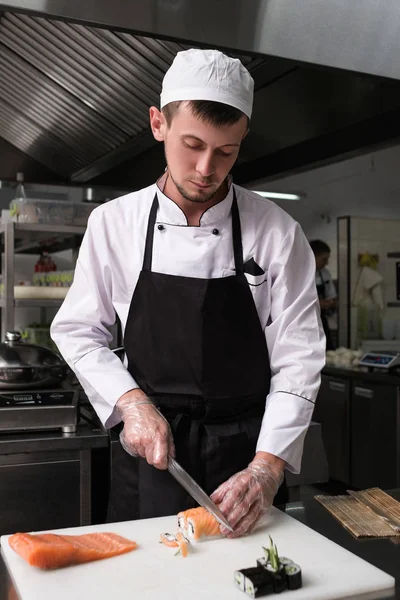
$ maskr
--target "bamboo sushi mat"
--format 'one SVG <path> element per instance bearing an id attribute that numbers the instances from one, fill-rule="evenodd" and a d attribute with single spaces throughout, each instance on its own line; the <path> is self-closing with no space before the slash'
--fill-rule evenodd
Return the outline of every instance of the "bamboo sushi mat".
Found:
<path id="1" fill-rule="evenodd" d="M 329 496 L 317 495 L 313 497 L 321 504 L 347 529 L 356 537 L 400 537 L 400 533 L 398 533 L 393 529 L 378 515 L 370 508 L 362 503 L 363 498 L 367 500 L 380 509 L 385 511 L 385 515 L 392 518 L 400 523 L 400 503 L 379 488 L 369 488 L 371 489 L 357 492 L 357 498 L 350 496 Z"/>

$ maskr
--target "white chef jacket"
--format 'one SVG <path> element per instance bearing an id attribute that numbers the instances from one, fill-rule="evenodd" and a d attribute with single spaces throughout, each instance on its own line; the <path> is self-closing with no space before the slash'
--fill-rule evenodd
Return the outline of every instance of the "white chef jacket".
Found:
<path id="1" fill-rule="evenodd" d="M 62 355 L 77 377 L 104 426 L 109 429 L 120 421 L 115 404 L 124 393 L 138 386 L 122 362 L 109 348 L 111 336 L 108 330 L 118 314 L 124 332 L 130 304 L 142 266 L 149 213 L 156 189 L 159 201 L 157 223 L 164 226 L 161 230 L 155 227 L 152 268 L 154 272 L 197 278 L 218 278 L 235 274 L 231 223 L 232 185 L 224 200 L 205 211 L 198 226 L 188 226 L 185 214 L 180 207 L 161 192 L 156 183 L 148 187 L 113 200 L 95 209 L 90 216 L 77 261 L 73 283 L 51 326 L 51 335 Z M 241 222 L 244 263 L 253 258 L 260 274 L 246 274 L 266 339 L 270 358 L 271 386 L 256 450 L 272 453 L 288 462 L 288 469 L 297 474 L 300 469 L 304 437 L 310 422 L 325 360 L 325 339 L 320 320 L 320 313 L 315 284 L 315 258 L 299 224 L 275 204 L 246 189 L 235 186 Z"/>

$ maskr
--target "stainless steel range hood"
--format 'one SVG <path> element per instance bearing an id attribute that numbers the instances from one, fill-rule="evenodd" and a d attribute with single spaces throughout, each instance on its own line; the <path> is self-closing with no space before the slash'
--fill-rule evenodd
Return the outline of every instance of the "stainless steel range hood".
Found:
<path id="1" fill-rule="evenodd" d="M 330 0 L 326 3 L 319 0 L 217 0 L 194 1 L 190 0 L 113 0 L 84 1 L 80 0 L 17 0 L 0 4 L 8 10 L 23 10 L 38 14 L 95 25 L 106 28 L 126 30 L 160 38 L 174 38 L 207 45 L 220 46 L 246 52 L 275 56 L 388 77 L 400 78 L 400 65 L 397 59 L 400 52 L 400 13 L 397 0 L 353 0 L 346 2 L 342 0 Z"/>
<path id="2" fill-rule="evenodd" d="M 177 51 L 191 46 L 220 48 L 242 59 L 252 73 L 256 83 L 255 107 L 251 130 L 234 173 L 236 181 L 243 183 L 290 172 L 366 150 L 378 145 L 396 143 L 400 135 L 400 64 L 397 58 L 400 51 L 400 12 L 394 0 L 331 0 L 323 3 L 318 0 L 204 0 L 197 2 L 190 0 L 115 0 L 111 3 L 107 0 L 16 0 L 0 5 L 0 78 L 0 179 L 14 178 L 16 170 L 23 170 L 29 180 L 129 186 L 134 189 L 152 182 L 164 165 L 163 148 L 154 142 L 148 128 L 148 106 L 157 103 L 162 78 Z"/>

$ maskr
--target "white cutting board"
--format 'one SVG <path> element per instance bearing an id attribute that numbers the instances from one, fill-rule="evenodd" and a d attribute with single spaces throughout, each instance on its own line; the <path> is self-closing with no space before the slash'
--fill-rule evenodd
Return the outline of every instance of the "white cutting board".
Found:
<path id="1" fill-rule="evenodd" d="M 250 536 L 233 540 L 223 539 L 210 540 L 196 545 L 192 554 L 185 558 L 174 555 L 174 549 L 170 549 L 159 543 L 160 532 L 176 532 L 176 516 L 68 529 L 62 532 L 76 534 L 100 531 L 112 531 L 135 541 L 139 544 L 139 548 L 131 553 L 105 560 L 48 572 L 29 566 L 8 545 L 8 536 L 1 537 L 1 550 L 13 582 L 22 600 L 68 600 L 72 598 L 90 600 L 150 600 L 170 598 L 174 600 L 244 600 L 248 596 L 234 587 L 234 570 L 257 565 L 255 560 L 263 554 L 261 546 L 268 545 L 270 533 L 281 555 L 289 557 L 301 566 L 303 574 L 303 586 L 300 590 L 283 592 L 276 597 L 280 600 L 321 600 L 351 598 L 363 599 L 382 598 L 394 589 L 394 579 L 388 575 L 277 509 L 273 508 L 267 525 Z"/>

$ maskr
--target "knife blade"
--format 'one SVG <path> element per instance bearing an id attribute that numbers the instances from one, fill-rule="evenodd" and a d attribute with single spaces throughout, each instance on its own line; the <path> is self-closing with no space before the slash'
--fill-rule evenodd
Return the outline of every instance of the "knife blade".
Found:
<path id="1" fill-rule="evenodd" d="M 195 481 L 181 466 L 175 459 L 169 456 L 168 463 L 168 471 L 196 501 L 201 506 L 202 506 L 214 516 L 218 522 L 232 532 L 233 529 L 221 511 L 211 499 Z"/>
<path id="2" fill-rule="evenodd" d="M 349 495 L 353 497 L 358 501 L 364 504 L 370 508 L 373 512 L 385 521 L 387 525 L 391 527 L 392 529 L 398 533 L 400 533 L 400 524 L 391 518 L 387 516 L 383 510 L 378 507 L 373 503 L 363 496 L 361 496 L 356 492 L 352 490 L 346 490 Z"/>

